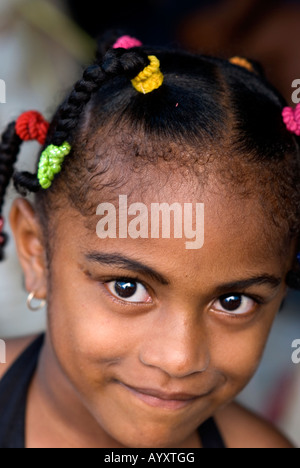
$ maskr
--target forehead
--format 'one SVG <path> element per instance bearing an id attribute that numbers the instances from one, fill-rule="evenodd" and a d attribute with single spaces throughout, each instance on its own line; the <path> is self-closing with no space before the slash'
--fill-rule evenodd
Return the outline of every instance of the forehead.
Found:
<path id="1" fill-rule="evenodd" d="M 280 275 L 285 267 L 285 262 L 288 252 L 283 252 L 280 242 L 280 233 L 275 233 L 274 228 L 270 226 L 258 198 L 245 198 L 219 182 L 217 178 L 212 175 L 207 178 L 204 184 L 199 182 L 199 178 L 184 169 L 175 171 L 165 171 L 147 167 L 147 172 L 138 173 L 117 189 L 101 191 L 94 201 L 94 214 L 87 219 L 77 215 L 64 217 L 64 223 L 69 224 L 69 229 L 64 228 L 64 232 L 74 233 L 68 242 L 70 246 L 75 242 L 74 247 L 81 245 L 85 250 L 96 251 L 118 252 L 137 259 L 150 262 L 159 269 L 169 272 L 180 271 L 190 275 L 199 275 L 199 269 L 209 277 L 222 274 L 226 277 L 234 277 L 245 272 L 249 275 L 263 271 Z M 175 216 L 171 215 L 171 226 L 170 237 L 163 238 L 161 230 L 158 238 L 152 238 L 151 227 L 153 204 L 165 204 L 170 207 L 174 202 L 182 212 L 182 238 L 174 238 Z M 144 215 L 138 220 L 147 222 L 148 238 L 133 238 L 127 233 L 127 237 L 120 238 L 120 197 L 126 198 L 127 210 L 135 203 L 144 204 Z M 107 202 L 115 208 L 111 213 L 116 219 L 116 238 L 99 239 L 97 235 L 97 225 L 102 216 L 96 214 L 97 207 Z M 204 243 L 201 248 L 194 250 L 187 250 L 184 225 L 185 221 L 194 232 L 203 231 Z M 197 204 L 204 207 L 204 219 L 196 217 Z M 140 212 L 126 216 L 127 227 L 136 219 Z M 190 205 L 193 214 L 186 221 L 185 214 L 185 205 Z M 161 215 L 160 228 L 164 220 Z M 83 244 L 81 239 L 85 239 Z"/>

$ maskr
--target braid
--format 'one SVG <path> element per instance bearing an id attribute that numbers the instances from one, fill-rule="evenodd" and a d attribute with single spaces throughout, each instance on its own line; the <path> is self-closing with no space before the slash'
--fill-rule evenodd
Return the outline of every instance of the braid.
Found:
<path id="1" fill-rule="evenodd" d="M 292 289 L 300 291 L 300 252 L 298 249 L 297 259 L 296 257 L 296 262 L 293 268 L 287 275 L 286 282 L 287 286 L 291 288 Z M 299 250 L 299 245 L 298 248 Z"/>
<path id="2" fill-rule="evenodd" d="M 20 148 L 22 141 L 16 133 L 15 128 L 15 122 L 11 122 L 8 126 L 4 133 L 3 132 L 0 148 L 0 210 L 2 211 L 4 200 L 5 194 L 13 174 L 14 168 Z"/>
<path id="3" fill-rule="evenodd" d="M 104 57 L 108 51 L 109 49 L 113 48 L 114 45 L 119 38 L 126 34 L 126 31 L 125 31 L 121 29 L 114 29 L 105 32 L 98 37 L 97 40 L 97 44 L 96 61 L 99 63 L 103 62 Z"/>
<path id="4" fill-rule="evenodd" d="M 294 270 L 296 271 L 290 271 L 287 276 L 286 281 L 287 286 L 292 289 L 300 291 L 300 271 Z"/>
<path id="5" fill-rule="evenodd" d="M 2 261 L 4 257 L 3 251 L 8 239 L 7 235 L 2 232 L 4 222 L 2 214 L 6 191 L 12 178 L 14 182 L 15 187 L 20 194 L 25 195 L 27 191 L 36 192 L 41 188 L 35 174 L 31 174 L 27 172 L 18 173 L 14 174 L 14 168 L 20 149 L 21 145 L 24 140 L 17 131 L 17 122 L 10 123 L 2 135 L 0 147 L 0 261 Z M 46 128 L 44 128 L 44 132 L 46 132 Z M 26 139 L 30 139 L 30 135 L 29 137 Z"/>
<path id="6" fill-rule="evenodd" d="M 5 244 L 7 243 L 7 235 L 2 232 L 3 224 L 4 224 L 3 220 L 2 213 L 6 191 L 12 177 L 15 165 L 22 141 L 18 136 L 15 131 L 15 122 L 11 122 L 8 126 L 2 136 L 2 140 L 0 146 L 0 261 L 2 261 L 4 257 L 3 253 Z"/>
<path id="7" fill-rule="evenodd" d="M 60 108 L 58 112 L 58 118 L 55 132 L 52 138 L 52 143 L 57 146 L 62 145 L 68 138 L 70 134 L 76 127 L 80 116 L 85 106 L 91 98 L 92 94 L 96 92 L 99 88 L 104 80 L 104 74 L 100 66 L 96 64 L 89 67 L 84 71 L 82 79 L 76 83 L 70 95 Z"/>
<path id="8" fill-rule="evenodd" d="M 33 174 L 26 171 L 22 171 L 24 172 L 18 172 L 13 175 L 13 177 L 14 185 L 16 189 L 21 195 L 26 196 L 27 192 L 33 193 L 37 193 L 41 188 L 39 182 L 37 178 L 37 174 Z"/>
<path id="9" fill-rule="evenodd" d="M 118 49 L 108 51 L 105 56 L 102 64 L 96 62 L 94 65 L 90 66 L 84 71 L 82 79 L 76 83 L 70 95 L 60 108 L 58 112 L 58 120 L 56 126 L 55 132 L 52 138 L 52 143 L 56 146 L 61 146 L 64 142 L 69 140 L 70 135 L 75 129 L 78 124 L 80 116 L 85 106 L 90 100 L 92 96 L 105 82 L 113 77 L 121 75 L 127 76 L 130 80 L 133 78 L 150 63 L 147 55 L 139 51 L 130 51 Z"/>

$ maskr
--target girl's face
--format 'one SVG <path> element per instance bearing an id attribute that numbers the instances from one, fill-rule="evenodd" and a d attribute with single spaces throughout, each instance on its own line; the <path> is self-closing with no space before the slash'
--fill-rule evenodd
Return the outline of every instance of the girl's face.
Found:
<path id="1" fill-rule="evenodd" d="M 101 198 L 98 203 L 109 202 L 115 205 L 118 213 L 119 195 L 128 195 L 128 204 L 142 202 L 147 206 L 150 220 L 151 203 L 179 203 L 183 208 L 185 203 L 204 203 L 204 246 L 197 250 L 187 250 L 185 237 L 175 239 L 171 229 L 171 239 L 153 239 L 149 229 L 149 239 L 99 239 L 95 229 L 101 217 L 95 215 L 88 228 L 85 219 L 68 207 L 58 215 L 48 288 L 49 324 L 47 345 L 54 350 L 53 365 L 60 369 L 71 384 L 80 402 L 103 430 L 106 436 L 122 445 L 132 447 L 162 447 L 183 446 L 199 426 L 219 408 L 230 402 L 246 385 L 257 368 L 273 321 L 286 292 L 285 276 L 291 266 L 292 251 L 280 256 L 273 225 L 268 225 L 259 205 L 255 200 L 244 200 L 228 195 L 225 188 L 212 182 L 200 193 L 176 174 L 157 189 L 155 175 L 142 196 L 130 187 L 124 186 L 113 200 Z"/>

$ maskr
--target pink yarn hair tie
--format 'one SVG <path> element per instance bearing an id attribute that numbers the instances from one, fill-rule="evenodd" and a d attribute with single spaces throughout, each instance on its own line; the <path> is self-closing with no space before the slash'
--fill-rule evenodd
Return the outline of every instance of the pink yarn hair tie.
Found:
<path id="1" fill-rule="evenodd" d="M 300 136 L 300 105 L 299 103 L 295 109 L 291 107 L 285 107 L 282 112 L 283 120 L 286 125 L 287 129 L 292 133 L 297 134 L 295 135 Z"/>
<path id="2" fill-rule="evenodd" d="M 5 236 L 3 232 L 4 222 L 4 220 L 2 216 L 0 216 L 0 246 L 5 243 Z"/>
<path id="3" fill-rule="evenodd" d="M 140 47 L 143 45 L 142 42 L 137 39 L 127 35 L 123 35 L 125 36 L 120 37 L 113 46 L 114 49 L 121 48 L 126 49 L 130 49 L 136 47 Z"/>

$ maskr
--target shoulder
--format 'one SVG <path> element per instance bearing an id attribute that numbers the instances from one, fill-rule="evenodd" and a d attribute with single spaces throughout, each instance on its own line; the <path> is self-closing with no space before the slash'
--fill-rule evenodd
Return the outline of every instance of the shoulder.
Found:
<path id="1" fill-rule="evenodd" d="M 218 424 L 220 430 L 228 448 L 293 448 L 290 442 L 277 430 L 269 423 L 264 420 L 260 417 L 242 407 L 235 403 L 232 404 L 218 412 L 215 418 Z"/>
<path id="2" fill-rule="evenodd" d="M 0 364 L 0 381 L 2 378 L 9 369 L 14 362 L 22 353 L 34 340 L 37 336 L 31 336 L 27 337 L 24 337 L 5 341 L 6 355 L 6 364 Z"/>

